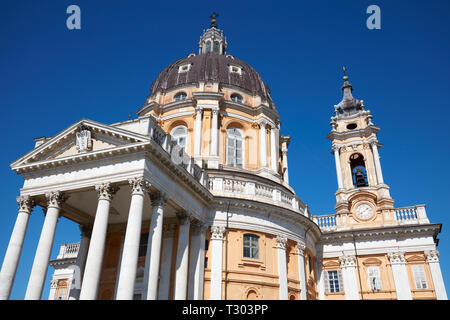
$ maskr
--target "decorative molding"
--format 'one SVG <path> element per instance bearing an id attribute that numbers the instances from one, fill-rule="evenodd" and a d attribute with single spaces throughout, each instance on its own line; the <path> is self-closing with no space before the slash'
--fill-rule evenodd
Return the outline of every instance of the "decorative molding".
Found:
<path id="1" fill-rule="evenodd" d="M 132 193 L 133 194 L 144 194 L 148 190 L 151 185 L 150 184 L 147 180 L 142 177 L 137 177 L 129 179 L 128 180 L 128 181 L 130 185 Z"/>
<path id="2" fill-rule="evenodd" d="M 343 255 L 339 257 L 340 265 L 341 263 L 341 268 L 351 267 L 355 267 L 356 265 L 356 257 L 355 255 L 351 255 L 343 254 Z"/>
<path id="3" fill-rule="evenodd" d="M 301 243 L 297 243 L 296 250 L 297 254 L 298 254 L 302 256 L 306 255 L 305 254 L 306 245 L 305 247 L 305 245 Z"/>
<path id="4" fill-rule="evenodd" d="M 95 189 L 98 193 L 99 200 L 105 200 L 112 201 L 113 197 L 118 190 L 119 188 L 115 186 L 108 182 L 107 183 L 103 183 L 95 186 Z"/>
<path id="5" fill-rule="evenodd" d="M 24 195 L 26 196 L 20 196 L 16 197 L 17 202 L 19 206 L 19 212 L 25 212 L 29 214 L 31 213 L 35 205 L 35 201 L 28 195 Z"/>
<path id="6" fill-rule="evenodd" d="M 286 248 L 287 241 L 287 237 L 283 235 L 277 235 L 276 240 L 276 246 L 277 248 L 285 250 Z"/>
<path id="7" fill-rule="evenodd" d="M 58 280 L 56 279 L 52 279 L 50 282 L 50 288 L 52 289 L 56 289 L 58 285 Z"/>
<path id="8" fill-rule="evenodd" d="M 47 199 L 47 208 L 54 207 L 56 208 L 60 208 L 60 205 L 67 199 L 62 192 L 56 191 L 52 191 L 54 192 L 49 192 L 45 194 L 45 196 Z"/>
<path id="9" fill-rule="evenodd" d="M 178 220 L 180 226 L 183 226 L 188 224 L 189 222 L 190 224 L 190 216 L 184 211 L 178 211 L 180 212 L 176 212 L 176 216 Z"/>
<path id="10" fill-rule="evenodd" d="M 227 229 L 223 226 L 211 226 L 211 239 L 214 240 L 223 240 L 224 234 L 226 230 Z"/>
<path id="11" fill-rule="evenodd" d="M 78 153 L 87 152 L 92 150 L 92 143 L 91 132 L 88 128 L 88 127 L 82 124 L 78 126 L 76 134 L 76 146 Z"/>
<path id="12" fill-rule="evenodd" d="M 172 223 L 167 223 L 169 224 L 163 224 L 163 234 L 164 238 L 173 238 L 175 235 L 176 228 L 176 224 Z"/>
<path id="13" fill-rule="evenodd" d="M 156 207 L 163 208 L 167 202 L 168 201 L 168 197 L 165 193 L 159 192 L 158 193 L 152 194 L 150 196 L 152 207 Z"/>
<path id="14" fill-rule="evenodd" d="M 404 252 L 396 251 L 398 252 L 388 252 L 387 255 L 389 259 L 391 264 L 405 264 L 406 262 L 404 254 Z"/>
<path id="15" fill-rule="evenodd" d="M 433 263 L 437 262 L 438 264 L 439 260 L 439 251 L 437 250 L 425 250 L 424 252 L 427 258 L 427 260 L 429 263 Z"/>

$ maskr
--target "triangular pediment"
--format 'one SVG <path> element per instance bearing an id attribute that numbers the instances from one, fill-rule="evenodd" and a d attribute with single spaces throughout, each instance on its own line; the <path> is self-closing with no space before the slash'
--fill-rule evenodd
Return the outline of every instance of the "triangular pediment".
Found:
<path id="1" fill-rule="evenodd" d="M 41 144 L 36 146 L 35 148 L 11 164 L 12 168 L 55 159 L 65 159 L 85 153 L 93 153 L 105 150 L 110 150 L 137 143 L 149 141 L 148 137 L 126 130 L 92 121 L 93 120 L 82 119 L 58 134 L 50 138 L 40 138 Z"/>

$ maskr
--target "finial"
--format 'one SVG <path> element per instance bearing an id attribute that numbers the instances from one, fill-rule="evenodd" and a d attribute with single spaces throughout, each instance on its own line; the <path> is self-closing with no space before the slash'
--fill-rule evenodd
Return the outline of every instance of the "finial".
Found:
<path id="1" fill-rule="evenodd" d="M 219 15 L 218 13 L 214 12 L 213 12 L 210 17 L 211 19 L 211 28 L 217 28 L 216 16 L 217 18 Z"/>
<path id="2" fill-rule="evenodd" d="M 342 69 L 344 73 L 344 75 L 343 80 L 346 81 L 348 80 L 348 77 L 346 73 L 347 69 L 347 67 L 345 66 L 343 66 Z"/>

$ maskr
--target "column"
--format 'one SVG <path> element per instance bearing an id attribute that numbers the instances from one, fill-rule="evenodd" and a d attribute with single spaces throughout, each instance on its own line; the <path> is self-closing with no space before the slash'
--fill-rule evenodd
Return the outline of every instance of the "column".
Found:
<path id="1" fill-rule="evenodd" d="M 187 292 L 188 269 L 189 249 L 189 239 L 190 219 L 188 215 L 183 212 L 178 212 L 177 216 L 179 223 L 178 241 L 177 250 L 176 260 L 175 279 L 174 296 L 174 300 L 186 300 Z"/>
<path id="2" fill-rule="evenodd" d="M 203 110 L 197 106 L 195 110 L 196 114 L 194 132 L 194 156 L 196 157 L 201 156 L 201 148 L 202 128 L 202 116 Z"/>
<path id="3" fill-rule="evenodd" d="M 147 300 L 157 300 L 158 280 L 160 266 L 160 262 L 162 238 L 163 222 L 164 208 L 167 201 L 167 197 L 164 194 L 161 193 L 151 196 L 153 210 L 150 225 L 147 247 L 144 280 L 147 285 Z"/>
<path id="4" fill-rule="evenodd" d="M 333 151 L 335 159 L 336 170 L 337 176 L 338 185 L 338 189 L 343 189 L 342 171 L 341 169 L 339 151 L 340 147 L 336 145 L 333 145 Z"/>
<path id="5" fill-rule="evenodd" d="M 14 227 L 3 262 L 0 274 L 0 300 L 8 300 L 10 296 L 21 254 L 30 215 L 35 204 L 33 199 L 29 196 L 21 196 L 16 198 L 19 205 L 18 213 Z"/>
<path id="6" fill-rule="evenodd" d="M 325 291 L 324 280 L 324 276 L 322 268 L 322 253 L 317 253 L 316 258 L 317 263 L 315 264 L 316 270 L 315 268 L 317 280 L 315 281 L 317 282 L 318 298 L 320 300 L 325 300 Z"/>
<path id="7" fill-rule="evenodd" d="M 170 283 L 170 279 L 172 272 L 172 254 L 173 250 L 174 238 L 176 228 L 176 224 L 168 224 L 163 226 L 163 244 L 161 258 L 161 270 L 164 271 L 160 273 L 160 277 L 158 289 L 158 300 L 169 300 Z"/>
<path id="8" fill-rule="evenodd" d="M 204 271 L 205 239 L 205 227 L 203 223 L 198 220 L 192 227 L 191 246 L 189 264 L 189 268 L 188 297 L 189 300 L 203 300 L 203 287 Z"/>
<path id="9" fill-rule="evenodd" d="M 218 130 L 219 132 L 218 123 L 218 118 L 219 110 L 217 109 L 213 109 L 212 112 L 212 122 L 211 141 L 211 146 L 210 155 L 213 156 L 218 156 Z"/>
<path id="10" fill-rule="evenodd" d="M 286 255 L 286 248 L 287 238 L 284 236 L 278 235 L 276 239 L 276 244 L 278 260 L 279 285 L 279 300 L 288 300 L 288 287 L 287 278 Z"/>
<path id="11" fill-rule="evenodd" d="M 222 276 L 223 240 L 226 229 L 224 226 L 211 226 L 211 260 L 212 258 L 211 265 L 210 300 L 222 300 Z"/>
<path id="12" fill-rule="evenodd" d="M 305 262 L 304 257 L 305 245 L 301 244 L 302 243 L 297 243 L 297 247 L 298 265 L 299 276 L 300 284 L 300 290 L 301 300 L 307 300 L 307 292 L 306 279 Z"/>
<path id="13" fill-rule="evenodd" d="M 271 156 L 271 166 L 272 170 L 276 173 L 278 172 L 277 150 L 276 139 L 276 126 L 274 125 L 272 125 L 270 131 L 270 136 Z"/>
<path id="14" fill-rule="evenodd" d="M 340 263 L 341 261 L 342 276 L 344 284 L 344 288 L 346 300 L 359 300 L 359 295 L 358 282 L 356 272 L 356 257 L 353 255 L 345 255 L 339 257 Z"/>
<path id="15" fill-rule="evenodd" d="M 53 244 L 56 227 L 60 211 L 60 206 L 64 199 L 63 194 L 59 192 L 51 192 L 46 194 L 48 204 L 45 216 L 44 224 L 42 230 L 31 272 L 25 296 L 25 300 L 37 300 L 41 299 L 42 292 L 48 268 L 48 265 Z"/>
<path id="16" fill-rule="evenodd" d="M 287 157 L 288 150 L 284 148 L 282 149 L 283 161 L 283 181 L 288 184 L 289 184 L 288 166 L 288 162 Z"/>
<path id="17" fill-rule="evenodd" d="M 382 184 L 384 183 L 382 173 L 381 167 L 378 150 L 377 142 L 375 141 L 374 140 L 371 144 L 374 160 L 376 173 L 378 184 Z"/>
<path id="18" fill-rule="evenodd" d="M 260 127 L 260 153 L 261 167 L 267 167 L 267 150 L 266 145 L 267 147 L 266 134 L 266 126 L 267 122 L 264 120 L 263 120 L 259 123 Z"/>
<path id="19" fill-rule="evenodd" d="M 397 300 L 412 300 L 412 296 L 410 287 L 406 265 L 406 261 L 403 252 L 390 252 L 387 254 L 390 261 L 393 274 L 393 277 L 397 295 Z"/>
<path id="20" fill-rule="evenodd" d="M 98 287 L 101 273 L 107 230 L 110 206 L 112 200 L 114 195 L 118 189 L 110 183 L 104 183 L 96 186 L 95 188 L 98 193 L 98 203 L 89 248 L 80 296 L 80 300 L 93 300 L 97 299 Z"/>
<path id="21" fill-rule="evenodd" d="M 426 250 L 425 253 L 430 268 L 432 279 L 434 286 L 437 300 L 448 300 L 445 287 L 440 266 L 439 261 L 439 254 L 438 250 Z"/>
<path id="22" fill-rule="evenodd" d="M 138 177 L 129 180 L 132 193 L 126 230 L 122 257 L 121 262 L 119 279 L 117 286 L 118 287 L 116 299 L 119 300 L 131 300 L 133 299 L 138 260 L 141 231 L 142 218 L 145 195 L 150 185 L 144 178 Z"/>
<path id="23" fill-rule="evenodd" d="M 81 287 L 81 281 L 83 277 L 85 264 L 87 256 L 90 241 L 91 233 L 91 227 L 80 225 L 79 227 L 81 234 L 80 244 L 75 265 L 74 266 L 74 272 L 71 287 L 69 294 L 69 300 L 78 300 L 80 295 Z"/>

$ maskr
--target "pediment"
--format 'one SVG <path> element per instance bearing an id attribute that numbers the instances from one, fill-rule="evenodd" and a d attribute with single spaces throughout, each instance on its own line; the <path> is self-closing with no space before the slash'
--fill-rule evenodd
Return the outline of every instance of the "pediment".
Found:
<path id="1" fill-rule="evenodd" d="M 339 263 L 335 261 L 329 261 L 323 264 L 323 266 L 324 269 L 338 268 L 340 267 L 340 263 Z"/>
<path id="2" fill-rule="evenodd" d="M 417 254 L 407 258 L 406 261 L 410 263 L 413 262 L 425 262 L 426 258 L 422 255 L 417 255 Z"/>
<path id="3" fill-rule="evenodd" d="M 148 137 L 126 130 L 99 123 L 89 120 L 84 119 L 75 123 L 68 128 L 53 137 L 45 139 L 42 143 L 26 154 L 11 164 L 12 168 L 56 159 L 65 159 L 85 153 L 93 153 L 104 150 L 110 150 L 132 144 L 148 141 Z"/>
<path id="4" fill-rule="evenodd" d="M 368 266 L 377 266 L 382 265 L 382 261 L 376 258 L 372 258 L 374 257 L 366 259 L 363 261 L 363 265 Z"/>

